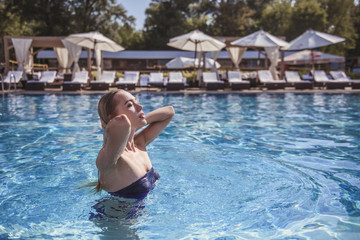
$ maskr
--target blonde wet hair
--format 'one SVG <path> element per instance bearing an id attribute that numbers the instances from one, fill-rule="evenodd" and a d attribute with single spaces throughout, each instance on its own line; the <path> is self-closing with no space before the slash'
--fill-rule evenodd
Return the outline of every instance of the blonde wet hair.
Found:
<path id="1" fill-rule="evenodd" d="M 125 92 L 124 90 L 120 89 L 118 90 L 114 90 L 110 91 L 101 97 L 98 103 L 98 113 L 101 121 L 105 123 L 106 125 L 109 121 L 109 116 L 113 113 L 116 106 L 116 102 L 112 100 L 116 94 L 119 93 Z M 100 178 L 100 174 L 98 170 L 98 181 L 87 184 L 85 187 L 89 187 L 94 186 L 94 190 L 95 192 L 99 192 L 103 189 L 101 189 Z"/>
<path id="2" fill-rule="evenodd" d="M 109 121 L 108 117 L 112 114 L 116 106 L 116 104 L 113 100 L 114 96 L 118 93 L 126 92 L 124 90 L 120 89 L 118 90 L 113 90 L 109 92 L 102 96 L 98 103 L 98 113 L 101 120 L 102 120 L 106 125 Z"/>

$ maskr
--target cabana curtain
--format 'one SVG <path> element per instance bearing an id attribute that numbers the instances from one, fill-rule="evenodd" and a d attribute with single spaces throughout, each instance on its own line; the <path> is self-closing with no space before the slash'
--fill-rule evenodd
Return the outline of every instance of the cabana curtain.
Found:
<path id="1" fill-rule="evenodd" d="M 101 50 L 97 48 L 95 49 L 96 63 L 97 71 L 97 75 L 96 79 L 99 80 L 97 79 L 101 79 Z"/>
<path id="2" fill-rule="evenodd" d="M 74 67 L 73 72 L 79 72 L 80 70 L 78 63 L 80 56 L 82 47 L 72 43 L 66 40 L 61 40 L 64 46 L 65 46 L 69 53 L 74 63 Z"/>
<path id="3" fill-rule="evenodd" d="M 239 65 L 241 61 L 243 56 L 247 49 L 246 47 L 228 47 L 226 48 L 231 58 L 231 59 L 235 66 L 235 69 L 239 69 Z"/>
<path id="4" fill-rule="evenodd" d="M 211 68 L 211 71 L 216 73 L 218 80 L 219 78 L 219 73 L 216 66 L 216 61 L 219 55 L 220 51 L 219 49 L 219 51 L 215 51 L 211 53 L 211 57 L 214 61 L 214 63 Z"/>
<path id="5" fill-rule="evenodd" d="M 69 51 L 65 48 L 54 48 L 54 51 L 56 55 L 57 59 L 58 62 L 60 66 L 63 73 L 68 72 L 69 72 L 71 65 L 73 61 L 72 57 L 70 56 Z"/>
<path id="6" fill-rule="evenodd" d="M 26 66 L 26 68 L 28 68 L 27 64 L 31 64 L 31 61 L 29 61 L 29 55 L 30 55 L 29 51 L 32 41 L 32 39 L 21 39 L 14 38 L 10 39 L 12 40 L 15 51 L 16 57 L 18 64 L 18 70 L 24 70 Z"/>
<path id="7" fill-rule="evenodd" d="M 272 75 L 274 80 L 278 80 L 279 79 L 277 75 L 276 67 L 278 62 L 279 54 L 279 47 L 265 47 L 265 50 L 269 59 L 271 63 L 269 69 Z"/>

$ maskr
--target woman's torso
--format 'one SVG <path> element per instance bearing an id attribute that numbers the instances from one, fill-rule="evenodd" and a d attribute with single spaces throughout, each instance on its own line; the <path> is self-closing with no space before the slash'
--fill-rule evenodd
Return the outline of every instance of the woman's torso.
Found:
<path id="1" fill-rule="evenodd" d="M 115 165 L 114 169 L 108 170 L 108 172 L 101 172 L 99 167 L 100 175 L 100 180 L 101 188 L 109 192 L 116 192 L 130 185 L 143 177 L 152 169 L 152 165 L 146 150 L 145 149 L 141 149 L 135 146 L 135 151 L 129 151 L 125 150 Z"/>

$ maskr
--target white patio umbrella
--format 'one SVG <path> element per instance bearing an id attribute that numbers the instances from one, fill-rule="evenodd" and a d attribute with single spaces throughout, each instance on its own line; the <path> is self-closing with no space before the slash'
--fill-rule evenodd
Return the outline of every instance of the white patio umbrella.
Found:
<path id="1" fill-rule="evenodd" d="M 334 55 L 325 53 L 318 51 L 303 50 L 303 51 L 296 52 L 292 54 L 285 57 L 284 59 L 284 63 L 286 64 L 293 65 L 308 64 L 312 64 L 312 61 L 317 64 L 324 63 L 341 62 L 345 62 L 345 58 L 341 56 Z"/>
<path id="2" fill-rule="evenodd" d="M 97 67 L 98 77 L 101 72 L 100 64 L 101 52 L 101 51 L 116 52 L 124 50 L 124 48 L 102 34 L 96 31 L 93 32 L 73 34 L 72 34 L 65 38 L 65 40 L 66 40 L 77 45 L 91 49 L 93 49 L 96 54 L 97 63 Z"/>
<path id="3" fill-rule="evenodd" d="M 289 46 L 287 42 L 266 32 L 262 30 L 258 31 L 246 36 L 232 42 L 230 43 L 233 45 L 241 46 L 246 47 L 284 47 Z"/>
<path id="4" fill-rule="evenodd" d="M 167 68 L 172 69 L 193 68 L 196 64 L 198 67 L 199 63 L 197 58 L 194 62 L 194 59 L 192 58 L 182 57 L 178 57 L 171 60 L 167 63 L 166 64 Z M 210 68 L 215 65 L 217 69 L 218 68 L 222 65 L 210 58 L 205 58 L 205 68 Z M 203 63 L 204 62 L 200 62 L 200 67 L 202 67 Z"/>
<path id="5" fill-rule="evenodd" d="M 316 31 L 315 31 L 311 29 L 305 32 L 293 40 L 289 43 L 288 47 L 285 48 L 285 50 L 296 50 L 311 49 L 311 53 L 313 57 L 312 50 L 313 49 L 345 41 L 345 38 L 340 37 L 325 33 Z M 312 60 L 312 68 L 314 68 L 314 60 Z"/>
<path id="6" fill-rule="evenodd" d="M 242 47 L 265 48 L 265 50 L 271 62 L 270 71 L 271 71 L 274 78 L 275 79 L 277 79 L 276 68 L 276 67 L 278 60 L 278 52 L 279 48 L 283 48 L 288 46 L 288 42 L 285 41 L 266 32 L 262 30 L 258 31 L 246 36 L 232 42 L 231 43 L 232 45 L 236 45 Z M 257 65 L 259 69 L 259 60 Z M 259 54 L 260 56 L 260 52 L 259 50 Z"/>
<path id="7" fill-rule="evenodd" d="M 198 30 L 193 31 L 186 34 L 175 37 L 170 39 L 167 45 L 178 49 L 189 51 L 194 51 L 194 59 L 196 59 L 196 56 L 197 52 L 201 52 L 218 51 L 225 47 L 227 45 L 226 44 Z"/>

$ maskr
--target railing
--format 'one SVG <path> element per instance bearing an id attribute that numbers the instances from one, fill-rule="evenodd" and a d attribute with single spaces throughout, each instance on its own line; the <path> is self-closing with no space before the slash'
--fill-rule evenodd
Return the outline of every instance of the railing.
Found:
<path id="1" fill-rule="evenodd" d="M 32 71 L 36 71 L 34 70 L 41 71 L 49 71 L 49 69 L 48 64 L 42 64 L 34 63 L 32 67 Z M 9 62 L 11 65 L 11 67 L 10 67 L 13 72 L 15 69 L 15 65 L 19 64 L 18 63 L 18 62 L 13 60 L 9 60 Z"/>
<path id="2" fill-rule="evenodd" d="M 8 90 L 9 92 L 11 88 L 11 84 L 13 80 L 14 82 L 14 89 L 16 92 L 16 78 L 14 74 L 10 74 L 10 78 L 9 83 Z M 4 79 L 0 74 L 2 89 L 3 94 L 5 90 Z"/>

